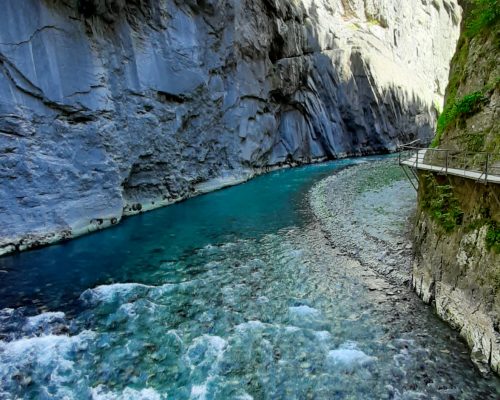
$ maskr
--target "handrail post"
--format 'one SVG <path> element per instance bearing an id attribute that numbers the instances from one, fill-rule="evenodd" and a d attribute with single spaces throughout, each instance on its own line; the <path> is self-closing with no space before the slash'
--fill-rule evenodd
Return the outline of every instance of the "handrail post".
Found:
<path id="1" fill-rule="evenodd" d="M 445 155 L 446 158 L 445 163 L 445 173 L 447 176 L 448 172 L 448 162 L 449 164 L 448 158 L 449 150 L 446 150 Z"/>
<path id="2" fill-rule="evenodd" d="M 488 175 L 489 159 L 490 154 L 488 153 L 486 153 L 486 157 L 485 174 L 485 183 L 487 183 Z"/>

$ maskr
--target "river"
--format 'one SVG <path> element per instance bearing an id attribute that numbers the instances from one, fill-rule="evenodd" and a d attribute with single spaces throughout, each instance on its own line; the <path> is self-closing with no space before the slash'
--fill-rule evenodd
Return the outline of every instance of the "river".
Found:
<path id="1" fill-rule="evenodd" d="M 416 194 L 391 161 L 374 157 L 338 161 L 272 172 L 249 182 L 128 219 L 114 228 L 50 247 L 0 258 L 0 399 L 402 399 L 497 399 L 500 395 L 499 379 L 481 377 L 469 359 L 468 350 L 456 332 L 443 323 L 404 286 L 411 251 L 406 238 L 393 239 L 404 234 Z M 335 180 L 337 175 L 350 184 L 343 185 Z M 392 224 L 389 230 L 380 226 Z"/>

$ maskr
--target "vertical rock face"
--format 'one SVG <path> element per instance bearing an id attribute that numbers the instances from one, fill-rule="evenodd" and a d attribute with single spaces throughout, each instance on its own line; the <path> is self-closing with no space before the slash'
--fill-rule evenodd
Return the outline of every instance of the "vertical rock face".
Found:
<path id="1" fill-rule="evenodd" d="M 435 122 L 434 105 L 441 101 L 458 32 L 460 9 L 452 0 L 292 0 L 3 0 L 0 25 L 0 254 L 66 238 L 118 223 L 122 216 L 167 204 L 210 189 L 243 180 L 269 167 L 394 149 L 397 143 L 417 138 L 430 139 Z"/>
<path id="2" fill-rule="evenodd" d="M 463 223 L 452 232 L 447 232 L 424 210 L 420 210 L 415 232 L 415 242 L 416 256 L 413 268 L 413 287 L 425 302 L 434 304 L 437 314 L 459 331 L 471 348 L 471 358 L 484 373 L 491 368 L 500 374 L 500 254 L 488 246 L 487 236 L 490 228 L 485 215 L 491 220 L 500 221 L 500 188 L 452 176 L 449 181 L 443 182 L 452 186 L 454 195 L 459 202 L 463 215 Z M 419 194 L 420 199 L 425 195 L 423 185 Z"/>
<path id="3" fill-rule="evenodd" d="M 487 184 L 464 178 L 422 174 L 420 178 L 418 219 L 415 230 L 415 243 L 416 255 L 413 268 L 413 284 L 418 294 L 426 301 L 434 304 L 438 315 L 458 329 L 471 348 L 472 359 L 482 371 L 487 372 L 491 369 L 500 375 L 500 185 L 491 183 Z M 437 143 L 441 149 L 458 150 L 462 155 L 468 168 L 479 166 L 483 169 L 486 158 L 484 152 L 490 153 L 488 160 L 491 173 L 500 174 L 500 127 L 499 123 L 500 75 L 500 65 L 498 61 L 498 39 L 500 31 L 500 15 L 497 1 L 477 2 L 465 1 L 463 28 L 455 55 L 451 63 L 450 83 L 446 91 L 446 102 L 444 111 L 439 121 Z M 443 219 L 447 220 L 447 225 L 442 223 Z"/>

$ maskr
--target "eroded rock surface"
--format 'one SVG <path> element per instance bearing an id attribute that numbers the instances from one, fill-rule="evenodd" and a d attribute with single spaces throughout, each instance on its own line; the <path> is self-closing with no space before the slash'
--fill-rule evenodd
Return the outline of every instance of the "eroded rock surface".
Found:
<path id="1" fill-rule="evenodd" d="M 447 232 L 430 216 L 428 211 L 420 208 L 415 229 L 415 255 L 412 281 L 415 289 L 425 302 L 434 304 L 437 314 L 459 331 L 471 349 L 471 356 L 478 368 L 486 374 L 490 369 L 500 374 L 500 255 L 487 247 L 486 237 L 489 226 L 480 224 L 484 218 L 485 204 L 489 204 L 488 211 L 493 219 L 498 220 L 500 216 L 500 203 L 494 200 L 498 195 L 498 188 L 479 184 L 475 181 L 452 177 L 450 181 L 464 214 L 462 224 L 452 232 Z M 424 191 L 420 187 L 420 197 Z"/>
<path id="2" fill-rule="evenodd" d="M 246 0 L 177 1 L 173 0 L 4 0 L 0 22 L 0 254 L 71 237 L 120 222 L 122 216 L 165 205 L 201 192 L 244 180 L 271 167 L 394 149 L 398 142 L 430 138 L 435 122 L 435 105 L 441 101 L 458 32 L 460 10 L 454 0 L 371 1 L 331 0 L 314 1 Z"/>

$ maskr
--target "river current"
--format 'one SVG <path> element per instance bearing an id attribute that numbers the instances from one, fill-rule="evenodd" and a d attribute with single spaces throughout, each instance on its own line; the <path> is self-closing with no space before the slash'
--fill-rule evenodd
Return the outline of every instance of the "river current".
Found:
<path id="1" fill-rule="evenodd" d="M 403 288 L 395 297 L 373 284 L 379 279 L 355 258 L 331 245 L 323 225 L 311 209 L 311 189 L 324 178 L 345 167 L 377 162 L 377 158 L 351 159 L 274 172 L 236 186 L 125 220 L 117 227 L 51 247 L 0 258 L 0 399 L 383 399 L 496 399 L 500 397 L 499 379 L 482 377 L 469 361 L 468 350 L 457 334 L 440 320 L 408 290 Z M 396 175 L 388 184 L 394 195 L 415 201 L 409 184 Z M 373 223 L 368 212 L 358 214 L 358 225 Z M 410 213 L 404 201 L 395 201 L 401 212 Z M 360 192 L 358 197 L 372 203 L 373 196 Z"/>

